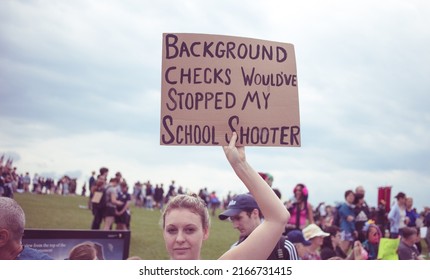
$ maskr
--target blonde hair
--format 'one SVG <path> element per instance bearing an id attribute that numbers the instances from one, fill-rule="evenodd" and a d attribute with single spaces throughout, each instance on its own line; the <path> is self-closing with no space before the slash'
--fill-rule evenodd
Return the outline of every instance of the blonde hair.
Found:
<path id="1" fill-rule="evenodd" d="M 169 200 L 162 215 L 162 220 L 161 222 L 163 230 L 165 227 L 165 219 L 167 214 L 171 211 L 175 209 L 186 209 L 200 216 L 203 228 L 208 229 L 210 225 L 210 219 L 206 204 L 202 199 L 195 194 L 180 194 L 182 195 L 177 195 Z"/>
<path id="2" fill-rule="evenodd" d="M 85 242 L 78 244 L 72 248 L 69 254 L 69 260 L 93 260 L 97 259 L 97 250 L 94 243 L 90 242 Z"/>

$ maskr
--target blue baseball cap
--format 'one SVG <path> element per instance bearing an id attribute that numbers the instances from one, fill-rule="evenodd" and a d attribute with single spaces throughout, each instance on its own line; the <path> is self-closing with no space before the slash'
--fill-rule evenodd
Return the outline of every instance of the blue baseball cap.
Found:
<path id="1" fill-rule="evenodd" d="M 224 220 L 230 217 L 235 216 L 239 214 L 243 211 L 251 210 L 256 209 L 260 210 L 259 209 L 258 205 L 252 195 L 248 194 L 239 194 L 241 195 L 236 195 L 229 203 L 226 210 L 219 215 L 219 220 Z"/>
<path id="2" fill-rule="evenodd" d="M 287 238 L 290 242 L 295 243 L 301 243 L 306 246 L 308 246 L 312 243 L 311 242 L 306 240 L 301 230 L 293 230 L 287 233 Z"/>

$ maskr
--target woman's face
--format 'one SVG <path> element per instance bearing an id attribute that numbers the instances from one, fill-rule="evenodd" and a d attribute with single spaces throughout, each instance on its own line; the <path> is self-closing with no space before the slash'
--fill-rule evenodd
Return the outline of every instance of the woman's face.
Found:
<path id="1" fill-rule="evenodd" d="M 200 253 L 203 241 L 207 239 L 209 234 L 208 229 L 204 229 L 202 225 L 201 217 L 187 209 L 174 209 L 166 213 L 164 224 L 165 224 L 163 232 L 166 248 L 171 259 L 176 260 L 180 259 L 185 260 L 193 260 L 200 259 Z"/>
<path id="2" fill-rule="evenodd" d="M 294 190 L 294 193 L 296 200 L 301 200 L 303 195 L 302 192 L 302 188 L 300 186 L 296 186 Z"/>
<path id="3" fill-rule="evenodd" d="M 369 229 L 368 238 L 369 242 L 375 244 L 379 243 L 381 237 L 377 229 L 373 227 L 370 227 Z"/>

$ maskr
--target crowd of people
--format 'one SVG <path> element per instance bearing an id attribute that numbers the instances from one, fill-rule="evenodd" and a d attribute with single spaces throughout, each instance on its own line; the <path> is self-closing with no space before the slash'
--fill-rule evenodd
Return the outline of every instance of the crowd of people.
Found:
<path id="1" fill-rule="evenodd" d="M 247 164 L 243 150 L 232 145 L 224 148 L 228 160 L 234 171 L 248 188 L 249 193 L 234 195 L 230 193 L 223 199 L 219 198 L 215 192 L 202 187 L 195 196 L 172 180 L 165 192 L 163 183 L 153 185 L 150 181 L 133 183 L 132 191 L 119 171 L 109 179 L 109 168 L 101 167 L 97 175 L 94 170 L 88 182 L 89 199 L 88 208 L 92 210 L 93 218 L 90 228 L 94 230 L 130 230 L 131 215 L 130 210 L 131 205 L 151 210 L 157 209 L 162 212 L 164 237 L 167 251 L 172 259 L 200 259 L 201 245 L 209 234 L 209 216 L 215 217 L 217 209 L 222 208 L 219 220 L 228 220 L 239 233 L 239 238 L 220 259 L 240 259 L 255 258 L 270 259 L 308 260 L 346 259 L 365 260 L 385 259 L 384 253 L 379 251 L 380 243 L 389 240 L 398 241 L 396 253 L 398 259 L 423 259 L 420 229 L 428 229 L 424 240 L 430 248 L 430 208 L 427 207 L 420 212 L 413 206 L 413 198 L 400 191 L 395 197 L 396 201 L 388 208 L 383 199 L 378 207 L 370 207 L 365 198 L 365 189 L 361 186 L 344 191 L 344 202 L 337 205 L 327 205 L 322 202 L 315 207 L 309 202 L 310 192 L 306 185 L 302 183 L 297 184 L 293 190 L 293 198 L 282 203 L 280 192 L 272 187 L 274 177 L 267 173 L 257 173 Z M 24 175 L 18 175 L 17 169 L 10 160 L 4 164 L 2 157 L 0 168 L 0 196 L 12 198 L 15 192 L 25 192 L 68 195 L 76 193 L 76 180 L 64 175 L 56 184 L 52 179 L 39 177 L 36 173 L 31 180 L 28 172 Z M 269 237 L 267 243 L 272 250 L 251 256 L 249 251 L 257 249 L 251 240 L 258 240 L 261 244 L 260 232 L 270 230 L 269 236 L 273 236 L 278 230 L 278 224 L 285 220 L 281 230 L 277 236 Z M 257 184 L 263 191 L 255 190 Z M 81 195 L 85 196 L 86 184 Z M 266 186 L 271 194 L 265 193 Z M 279 217 L 274 217 L 273 213 L 278 213 Z M 86 248 L 90 248 L 90 244 L 84 244 Z M 280 202 L 283 210 L 278 208 Z"/>
<path id="2" fill-rule="evenodd" d="M 345 202 L 335 205 L 326 205 L 323 201 L 315 208 L 309 201 L 309 191 L 304 184 L 298 183 L 293 190 L 294 198 L 286 201 L 285 205 L 292 215 L 286 226 L 285 235 L 291 232 L 294 239 L 299 236 L 298 231 L 302 232 L 308 226 L 314 224 L 324 231 L 325 240 L 318 251 L 323 254 L 317 257 L 322 259 L 335 258 L 353 258 L 352 254 L 346 255 L 347 252 L 352 253 L 357 246 L 363 251 L 368 259 L 385 258 L 378 255 L 379 242 L 381 238 L 402 240 L 397 247 L 402 248 L 406 239 L 415 240 L 408 248 L 412 259 L 422 258 L 421 238 L 420 229 L 425 230 L 424 239 L 428 248 L 430 244 L 430 207 L 426 207 L 420 212 L 413 206 L 413 197 L 407 197 L 405 193 L 400 192 L 394 197 L 398 200 L 389 206 L 384 199 L 379 200 L 377 207 L 370 207 L 365 199 L 365 190 L 363 186 L 359 186 L 354 189 L 345 190 L 344 196 Z M 262 174 L 263 178 L 267 179 L 267 183 L 271 186 L 273 182 L 273 177 Z M 336 255 L 327 254 L 327 245 L 331 252 L 335 251 Z M 303 243 L 298 241 L 297 245 L 303 249 Z M 405 257 L 399 255 L 400 260 Z M 304 239 L 300 237 L 299 241 Z"/>
<path id="3" fill-rule="evenodd" d="M 352 190 L 346 190 L 344 194 L 344 202 L 334 206 L 321 203 L 315 208 L 309 202 L 309 190 L 304 184 L 298 183 L 293 190 L 294 198 L 285 202 L 285 206 L 291 215 L 286 225 L 283 236 L 287 236 L 286 240 L 281 237 L 277 246 L 268 259 L 280 259 L 282 255 L 284 259 L 321 260 L 337 260 L 341 259 L 358 260 L 395 259 L 406 260 L 423 259 L 430 256 L 424 256 L 421 246 L 420 229 L 425 229 L 427 233 L 424 239 L 429 249 L 430 246 L 430 208 L 426 207 L 420 214 L 413 206 L 413 197 L 407 197 L 405 193 L 399 192 L 395 197 L 397 201 L 386 211 L 384 200 L 377 208 L 369 206 L 365 199 L 365 190 L 363 186 L 359 186 Z M 241 194 L 233 197 L 231 203 L 227 206 L 227 210 L 219 215 L 220 220 L 230 219 L 232 226 L 240 232 L 239 239 L 235 244 L 242 242 L 252 230 L 256 229 L 264 217 L 255 202 L 249 194 Z M 379 251 L 380 242 L 397 242 L 393 251 Z M 268 183 L 270 186 L 273 181 L 273 176 Z M 282 250 L 282 254 L 276 254 Z M 269 178 L 262 175 L 264 179 Z"/>
<path id="4" fill-rule="evenodd" d="M 318 246 L 311 247 L 316 243 L 309 244 L 303 249 L 312 255 L 311 259 L 367 259 L 371 260 L 389 258 L 393 256 L 384 256 L 384 252 L 378 252 L 379 247 L 382 237 L 384 242 L 388 239 L 400 241 L 394 253 L 400 259 L 424 259 L 422 254 L 420 229 L 426 229 L 426 235 L 424 239 L 428 247 L 430 247 L 430 207 L 425 207 L 420 213 L 413 206 L 413 197 L 407 197 L 405 193 L 400 192 L 395 196 L 396 202 L 392 204 L 388 211 L 383 199 L 378 208 L 369 206 L 365 199 L 365 190 L 363 186 L 359 186 L 354 189 L 345 190 L 344 197 L 344 202 L 334 206 L 321 203 L 315 208 L 308 202 L 310 192 L 304 184 L 297 184 L 294 190 L 294 200 L 285 204 L 291 215 L 284 234 L 289 235 L 291 231 L 294 236 L 298 236 L 297 230 L 303 232 L 306 240 L 313 241 L 311 237 L 306 237 L 306 231 L 312 226 L 315 232 L 319 232 L 322 239 L 318 242 Z M 302 258 L 308 259 L 309 255 Z M 301 241 L 299 246 L 304 245 Z"/>

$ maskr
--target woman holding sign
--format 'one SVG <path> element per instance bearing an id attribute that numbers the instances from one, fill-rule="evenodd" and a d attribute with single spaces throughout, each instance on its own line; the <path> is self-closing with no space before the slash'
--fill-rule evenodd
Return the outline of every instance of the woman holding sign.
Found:
<path id="1" fill-rule="evenodd" d="M 273 191 L 256 171 L 250 166 L 246 160 L 244 147 L 236 147 L 237 134 L 234 132 L 232 137 L 228 146 L 223 147 L 226 156 L 232 168 L 254 197 L 265 216 L 265 221 L 253 231 L 249 237 L 239 245 L 231 249 L 222 255 L 220 259 L 242 260 L 249 259 L 267 259 L 278 241 L 290 216 L 289 212 L 285 208 L 282 203 Z M 209 214 L 206 205 L 201 199 L 196 196 L 186 195 L 178 195 L 171 200 L 166 207 L 162 217 L 163 234 L 167 251 L 171 259 L 185 259 L 189 260 L 200 259 L 200 254 L 203 241 L 207 239 L 209 235 Z"/>

